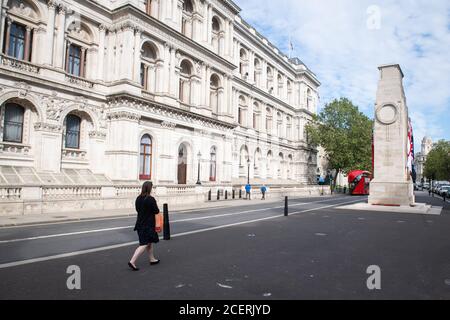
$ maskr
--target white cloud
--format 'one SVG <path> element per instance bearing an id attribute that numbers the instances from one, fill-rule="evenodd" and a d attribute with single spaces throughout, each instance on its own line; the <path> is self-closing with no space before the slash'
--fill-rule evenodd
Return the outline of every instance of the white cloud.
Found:
<path id="1" fill-rule="evenodd" d="M 237 4 L 243 9 L 241 15 L 286 52 L 290 33 L 296 48 L 295 54 L 317 74 L 322 84 L 321 92 L 322 104 L 342 96 L 350 97 L 367 115 L 372 116 L 378 78 L 378 66 L 387 63 L 400 63 L 405 74 L 404 84 L 410 113 L 415 131 L 416 145 L 420 145 L 420 141 L 424 135 L 429 135 L 435 140 L 442 138 L 450 139 L 450 65 L 450 2 L 446 0 L 359 1 L 341 0 L 334 1 L 318 0 L 236 0 Z M 367 27 L 367 22 L 371 17 L 366 10 L 373 5 L 378 7 L 381 13 L 380 28 L 372 30 Z"/>

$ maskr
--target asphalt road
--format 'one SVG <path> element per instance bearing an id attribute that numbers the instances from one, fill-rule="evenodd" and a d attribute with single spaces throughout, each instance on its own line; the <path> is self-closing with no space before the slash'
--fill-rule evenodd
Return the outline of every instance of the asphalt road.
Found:
<path id="1" fill-rule="evenodd" d="M 141 269 L 138 273 L 128 270 L 127 263 L 135 247 L 136 235 L 132 230 L 134 218 L 87 221 L 36 226 L 4 228 L 0 230 L 0 299 L 201 299 L 437 299 L 450 299 L 450 205 L 446 204 L 440 216 L 383 213 L 335 209 L 338 205 L 367 200 L 364 198 L 342 196 L 290 200 L 290 217 L 283 217 L 283 203 L 273 204 L 262 202 L 258 205 L 177 213 L 171 215 L 172 240 L 159 242 L 155 255 L 163 261 L 157 266 L 149 266 L 144 255 L 138 263 Z M 366 268 L 371 265 L 378 265 L 381 270 L 381 290 L 368 290 Z M 78 265 L 81 271 L 81 290 L 68 290 L 67 285 L 67 266 Z M 442 200 L 419 194 L 417 200 L 443 206 Z"/>

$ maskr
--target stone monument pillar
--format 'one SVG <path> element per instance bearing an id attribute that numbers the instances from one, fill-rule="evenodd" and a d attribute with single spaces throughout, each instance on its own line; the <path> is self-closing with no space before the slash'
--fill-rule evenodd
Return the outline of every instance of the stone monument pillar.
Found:
<path id="1" fill-rule="evenodd" d="M 379 68 L 381 75 L 378 86 L 375 108 L 374 133 L 374 178 L 370 184 L 370 189 L 369 204 L 374 205 L 397 206 L 413 206 L 415 201 L 414 194 L 413 183 L 407 168 L 408 122 L 408 110 L 403 85 L 403 72 L 398 64 L 380 66 Z"/>

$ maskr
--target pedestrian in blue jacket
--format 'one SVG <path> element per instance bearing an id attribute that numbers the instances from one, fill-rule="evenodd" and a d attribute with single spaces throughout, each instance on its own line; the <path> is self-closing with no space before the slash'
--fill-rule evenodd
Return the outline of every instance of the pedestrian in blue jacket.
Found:
<path id="1" fill-rule="evenodd" d="M 262 198 L 261 200 L 265 200 L 266 199 L 265 196 L 267 189 L 265 185 L 264 184 L 261 188 Z"/>
<path id="2" fill-rule="evenodd" d="M 246 194 L 246 198 L 249 200 L 250 200 L 251 194 L 251 185 L 249 184 L 248 183 L 245 187 Z"/>

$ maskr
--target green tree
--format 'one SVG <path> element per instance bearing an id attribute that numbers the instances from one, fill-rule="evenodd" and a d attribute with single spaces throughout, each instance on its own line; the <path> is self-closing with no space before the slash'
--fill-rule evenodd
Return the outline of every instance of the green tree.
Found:
<path id="1" fill-rule="evenodd" d="M 441 140 L 435 144 L 429 154 L 428 154 L 424 169 L 424 174 L 428 179 L 439 180 L 450 180 L 450 141 Z"/>
<path id="2" fill-rule="evenodd" d="M 346 98 L 337 99 L 326 105 L 319 115 L 315 116 L 312 122 L 307 125 L 306 129 L 309 142 L 314 145 L 323 147 L 328 155 L 330 168 L 336 170 L 335 183 L 337 175 L 341 172 L 345 173 L 356 169 L 371 171 L 372 165 L 372 137 L 373 121 L 357 109 L 359 108 Z"/>

